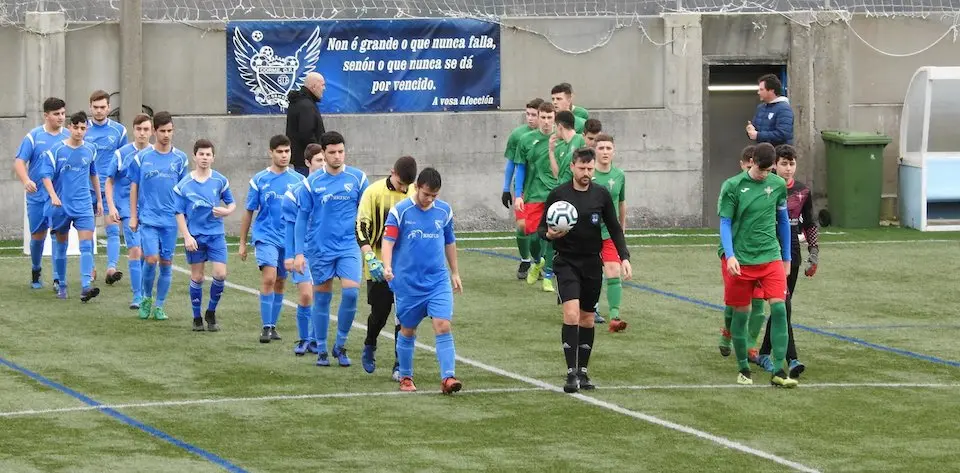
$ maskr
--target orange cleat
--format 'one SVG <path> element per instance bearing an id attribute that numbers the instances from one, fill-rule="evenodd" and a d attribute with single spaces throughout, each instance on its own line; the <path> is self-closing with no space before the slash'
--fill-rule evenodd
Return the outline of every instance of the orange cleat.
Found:
<path id="1" fill-rule="evenodd" d="M 441 383 L 441 392 L 444 394 L 452 394 L 457 392 L 462 389 L 462 383 L 454 377 L 449 377 L 443 379 Z"/>
<path id="2" fill-rule="evenodd" d="M 608 325 L 608 331 L 612 333 L 621 332 L 627 329 L 628 323 L 622 320 L 618 319 L 611 319 Z"/>
<path id="3" fill-rule="evenodd" d="M 753 363 L 757 363 L 758 357 L 759 356 L 758 349 L 754 348 L 750 348 L 752 349 L 748 349 L 748 361 L 752 362 Z"/>
<path id="4" fill-rule="evenodd" d="M 417 390 L 416 386 L 414 385 L 412 377 L 403 377 L 400 381 L 399 387 L 400 391 L 405 392 L 416 392 Z"/>

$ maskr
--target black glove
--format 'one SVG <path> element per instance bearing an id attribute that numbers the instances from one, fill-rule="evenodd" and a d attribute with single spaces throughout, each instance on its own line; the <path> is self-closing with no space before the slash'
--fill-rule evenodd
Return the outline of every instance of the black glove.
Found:
<path id="1" fill-rule="evenodd" d="M 513 200 L 512 195 L 509 191 L 504 191 L 502 194 L 501 199 L 502 203 L 506 208 L 510 208 L 511 204 Z"/>

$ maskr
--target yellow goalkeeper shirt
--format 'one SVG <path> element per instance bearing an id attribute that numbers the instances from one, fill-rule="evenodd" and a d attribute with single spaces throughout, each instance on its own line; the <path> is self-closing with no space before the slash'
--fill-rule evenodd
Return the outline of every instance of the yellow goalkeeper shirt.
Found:
<path id="1" fill-rule="evenodd" d="M 389 211 L 399 202 L 415 194 L 415 185 L 409 184 L 407 193 L 401 192 L 394 187 L 389 177 L 371 183 L 361 197 L 355 231 L 358 243 L 361 247 L 368 244 L 373 248 L 377 258 L 381 258 L 382 239 L 385 225 Z M 368 281 L 370 277 L 366 264 L 364 264 L 364 276 Z"/>

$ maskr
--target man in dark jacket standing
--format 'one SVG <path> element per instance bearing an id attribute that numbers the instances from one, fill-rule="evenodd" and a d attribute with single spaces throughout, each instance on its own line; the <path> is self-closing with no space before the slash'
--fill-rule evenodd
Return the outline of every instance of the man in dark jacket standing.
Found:
<path id="1" fill-rule="evenodd" d="M 753 120 L 748 122 L 746 132 L 749 138 L 757 143 L 769 143 L 774 146 L 785 144 L 793 144 L 793 134 L 794 114 L 787 98 L 782 95 L 782 85 L 779 79 L 773 74 L 766 74 L 759 79 L 758 94 L 762 103 L 758 106 Z"/>
<path id="2" fill-rule="evenodd" d="M 305 176 L 309 175 L 309 168 L 304 161 L 304 153 L 308 143 L 320 143 L 320 137 L 325 131 L 322 117 L 316 104 L 321 100 L 325 87 L 325 80 L 321 74 L 314 72 L 309 72 L 306 77 L 303 86 L 300 90 L 292 91 L 288 94 L 289 105 L 286 118 L 286 135 L 291 141 L 291 157 L 290 164 L 300 173 Z"/>

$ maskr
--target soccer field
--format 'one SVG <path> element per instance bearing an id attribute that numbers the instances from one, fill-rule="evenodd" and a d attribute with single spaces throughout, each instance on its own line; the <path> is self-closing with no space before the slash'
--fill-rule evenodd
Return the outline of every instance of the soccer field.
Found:
<path id="1" fill-rule="evenodd" d="M 781 390 L 767 386 L 767 375 L 754 366 L 755 387 L 737 386 L 735 361 L 717 353 L 722 292 L 714 231 L 630 231 L 636 278 L 625 288 L 622 317 L 631 324 L 626 332 L 610 334 L 600 325 L 590 367 L 597 390 L 568 396 L 560 390 L 565 370 L 560 343 L 560 313 L 554 295 L 517 280 L 514 242 L 504 234 L 460 234 L 460 266 L 465 292 L 455 297 L 454 333 L 463 392 L 441 396 L 430 324 L 423 324 L 414 367 L 419 393 L 402 395 L 390 379 L 393 331 L 380 337 L 379 370 L 370 376 L 359 365 L 368 308 L 364 290 L 349 346 L 353 367 L 314 367 L 315 357 L 291 354 L 296 335 L 292 302 L 278 324 L 283 341 L 260 345 L 256 262 L 231 256 L 228 287 L 218 311 L 221 333 L 192 332 L 184 256 L 179 249 L 166 322 L 140 321 L 128 306 L 130 294 L 126 278 L 86 305 L 77 301 L 77 260 L 70 260 L 71 300 L 58 301 L 49 289 L 29 290 L 29 262 L 11 242 L 0 253 L 0 324 L 5 330 L 0 352 L 0 471 L 278 471 L 314 470 L 367 471 L 811 471 L 915 472 L 955 470 L 960 463 L 960 277 L 957 262 L 960 233 L 923 234 L 899 229 L 848 231 L 829 228 L 821 237 L 821 263 L 816 278 L 799 280 L 794 306 L 798 352 L 807 369 L 797 390 Z M 102 285 L 104 259 L 97 261 Z"/>

